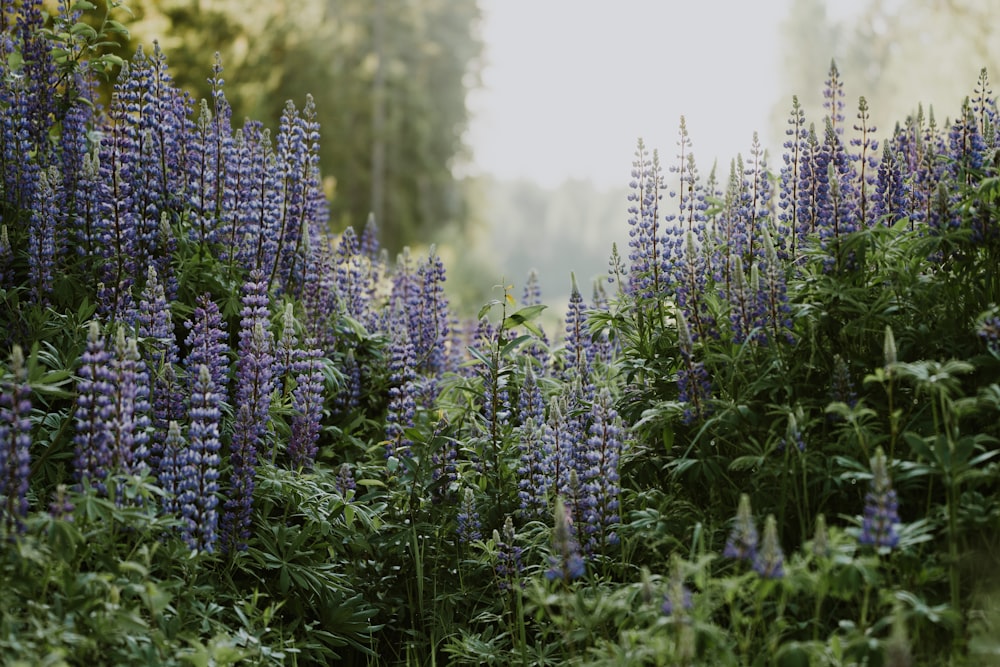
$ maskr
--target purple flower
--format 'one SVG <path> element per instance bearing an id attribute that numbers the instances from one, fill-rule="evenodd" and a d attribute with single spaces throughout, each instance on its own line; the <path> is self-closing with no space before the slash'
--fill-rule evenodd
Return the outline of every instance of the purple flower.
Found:
<path id="1" fill-rule="evenodd" d="M 53 284 L 57 250 L 56 234 L 62 214 L 61 209 L 61 178 L 57 167 L 51 167 L 47 170 L 41 170 L 38 174 L 38 184 L 36 188 L 29 229 L 29 275 L 36 303 L 45 305 L 53 288 Z"/>
<path id="2" fill-rule="evenodd" d="M 786 255 L 794 260 L 798 258 L 796 243 L 799 226 L 799 188 L 802 187 L 800 172 L 802 164 L 802 155 L 805 151 L 809 134 L 805 126 L 805 115 L 797 97 L 793 95 L 793 105 L 785 134 L 788 138 L 783 144 L 783 165 L 780 171 L 780 182 L 778 200 L 778 238 L 779 254 Z"/>
<path id="3" fill-rule="evenodd" d="M 869 491 L 866 495 L 862 528 L 859 539 L 861 545 L 892 549 L 898 545 L 899 539 L 897 527 L 900 522 L 898 511 L 898 502 L 896 493 L 891 484 L 886 457 L 882 449 L 878 447 L 871 461 L 872 476 Z"/>
<path id="4" fill-rule="evenodd" d="M 753 568 L 763 579 L 776 579 L 784 576 L 784 555 L 779 542 L 775 517 L 769 514 L 765 521 L 765 526 L 760 548 L 753 560 Z"/>
<path id="5" fill-rule="evenodd" d="M 152 428 L 148 460 L 151 470 L 156 473 L 164 447 L 169 421 L 180 419 L 182 414 L 182 399 L 179 390 L 174 366 L 179 360 L 179 352 L 175 337 L 172 318 L 163 287 L 158 281 L 155 267 L 149 266 L 146 284 L 139 299 L 137 320 L 139 337 L 143 340 L 143 360 L 152 375 L 150 402 L 150 419 Z"/>
<path id="6" fill-rule="evenodd" d="M 613 408 L 610 392 L 604 387 L 596 397 L 591 407 L 589 436 L 584 444 L 584 452 L 577 452 L 578 459 L 582 456 L 587 463 L 587 475 L 583 481 L 594 495 L 594 504 L 584 515 L 586 531 L 590 536 L 587 547 L 588 551 L 599 550 L 605 546 L 619 543 L 615 528 L 620 522 L 620 491 L 619 461 L 623 448 L 623 430 L 617 413 Z"/>
<path id="7" fill-rule="evenodd" d="M 115 354 L 112 365 L 115 376 L 114 412 L 112 431 L 112 465 L 115 470 L 126 475 L 142 474 L 147 468 L 149 433 L 149 388 L 150 384 L 148 371 L 139 354 L 136 339 L 125 335 L 124 327 L 119 327 L 115 339 Z"/>
<path id="8" fill-rule="evenodd" d="M 8 535 L 22 528 L 22 520 L 27 517 L 28 507 L 27 493 L 29 484 L 30 462 L 31 428 L 30 414 L 31 410 L 30 391 L 21 347 L 15 345 L 11 355 L 11 378 L 0 383 L 0 525 L 4 526 Z"/>
<path id="9" fill-rule="evenodd" d="M 575 275 L 572 275 L 572 282 L 571 295 L 568 305 L 565 318 L 565 369 L 564 374 L 566 378 L 577 377 L 585 381 L 589 378 L 590 372 L 589 354 L 592 341 L 587 326 L 587 307 L 577 286 Z"/>
<path id="10" fill-rule="evenodd" d="M 177 488 L 180 514 L 187 520 L 183 533 L 184 540 L 192 550 L 212 552 L 217 539 L 217 499 L 220 458 L 219 426 L 221 418 L 218 395 L 212 393 L 213 384 L 208 366 L 201 365 L 192 388 L 189 412 L 188 448 L 183 452 L 182 478 L 178 481 Z"/>
<path id="11" fill-rule="evenodd" d="M 475 502 L 473 492 L 471 488 L 466 487 L 462 495 L 462 499 L 457 517 L 457 535 L 460 544 L 468 544 L 482 539 L 480 518 L 478 512 L 475 507 Z"/>
<path id="12" fill-rule="evenodd" d="M 661 610 L 665 616 L 672 616 L 681 620 L 687 613 L 693 609 L 693 597 L 691 591 L 684 582 L 684 577 L 681 560 L 675 554 L 672 560 L 671 574 L 668 581 L 668 590 L 663 599 Z"/>
<path id="13" fill-rule="evenodd" d="M 521 577 L 523 572 L 522 553 L 523 549 L 515 544 L 516 536 L 511 516 L 507 516 L 504 523 L 502 536 L 499 531 L 494 530 L 493 536 L 497 551 L 497 559 L 495 570 L 500 591 L 505 591 L 522 586 Z"/>
<path id="14" fill-rule="evenodd" d="M 231 474 L 229 496 L 225 503 L 221 526 L 222 549 L 229 552 L 245 550 L 250 534 L 252 500 L 258 453 L 264 445 L 270 419 L 271 395 L 274 389 L 273 366 L 273 336 L 267 327 L 269 314 L 267 284 L 261 272 L 255 270 L 244 287 L 236 378 L 236 413 L 230 447 Z"/>
<path id="15" fill-rule="evenodd" d="M 294 412 L 288 444 L 288 452 L 293 468 L 300 469 L 311 469 L 317 453 L 317 443 L 321 426 L 324 398 L 323 351 L 314 347 L 300 352 L 292 368 L 295 375 L 296 386 L 293 392 L 292 405 Z"/>
<path id="16" fill-rule="evenodd" d="M 566 584 L 585 575 L 585 563 L 580 553 L 578 544 L 573 535 L 574 531 L 569 513 L 561 497 L 558 497 L 555 503 L 552 554 L 549 559 L 550 566 L 545 575 L 548 580 L 561 580 Z"/>
<path id="17" fill-rule="evenodd" d="M 342 497 L 346 499 L 348 495 L 356 490 L 356 482 L 349 463 L 342 463 L 338 470 L 335 483 L 338 491 Z"/>
<path id="18" fill-rule="evenodd" d="M 526 518 L 542 518 L 548 513 L 549 491 L 554 485 L 554 474 L 553 459 L 549 454 L 542 439 L 542 427 L 530 417 L 520 431 L 519 445 L 520 457 L 517 471 L 519 492 L 518 493 L 522 515 Z"/>
<path id="19" fill-rule="evenodd" d="M 757 556 L 758 540 L 758 535 L 755 523 L 751 512 L 750 499 L 747 494 L 741 494 L 738 508 L 733 527 L 722 554 L 726 557 L 754 562 Z"/>
<path id="20" fill-rule="evenodd" d="M 75 416 L 76 433 L 74 437 L 75 450 L 74 465 L 75 479 L 83 489 L 96 488 L 101 495 L 107 492 L 105 481 L 110 472 L 112 457 L 112 421 L 115 415 L 115 374 L 112 368 L 112 355 L 105 347 L 105 340 L 101 335 L 98 322 L 91 322 L 86 349 L 81 357 L 79 373 L 77 405 Z"/>
<path id="21" fill-rule="evenodd" d="M 659 295 L 666 285 L 666 277 L 662 274 L 665 262 L 659 204 L 662 199 L 663 175 L 658 156 L 655 151 L 650 159 L 643 142 L 639 140 L 632 167 L 628 208 L 630 232 L 629 249 L 628 292 L 639 299 L 650 299 Z"/>
<path id="22" fill-rule="evenodd" d="M 204 365 L 208 367 L 212 381 L 212 393 L 218 396 L 221 402 L 226 402 L 228 394 L 229 348 L 227 343 L 228 337 L 218 306 L 207 293 L 199 297 L 191 318 L 185 325 L 189 332 L 184 342 L 189 351 L 184 363 L 189 378 L 193 381 L 198 375 L 200 366 Z"/>
<path id="23" fill-rule="evenodd" d="M 385 420 L 386 458 L 407 456 L 412 442 L 404 435 L 404 431 L 414 425 L 416 407 L 415 396 L 417 384 L 416 364 L 414 348 L 405 329 L 398 328 L 393 332 L 390 347 L 389 403 Z"/>

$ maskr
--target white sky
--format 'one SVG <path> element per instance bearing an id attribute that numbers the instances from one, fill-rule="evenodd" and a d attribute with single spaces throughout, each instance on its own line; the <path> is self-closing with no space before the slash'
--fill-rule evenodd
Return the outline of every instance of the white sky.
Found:
<path id="1" fill-rule="evenodd" d="M 552 187 L 569 178 L 588 178 L 600 186 L 626 186 L 637 138 L 641 136 L 649 149 L 657 148 L 668 165 L 676 150 L 680 115 L 685 116 L 699 170 L 706 175 L 716 157 L 724 171 L 737 152 L 748 153 L 755 129 L 766 147 L 771 147 L 767 117 L 779 95 L 780 24 L 785 18 L 792 0 L 481 0 L 486 58 L 482 89 L 469 100 L 474 115 L 469 137 L 476 170 L 507 178 L 528 178 Z M 838 18 L 859 5 L 861 0 L 834 0 L 827 13 Z"/>

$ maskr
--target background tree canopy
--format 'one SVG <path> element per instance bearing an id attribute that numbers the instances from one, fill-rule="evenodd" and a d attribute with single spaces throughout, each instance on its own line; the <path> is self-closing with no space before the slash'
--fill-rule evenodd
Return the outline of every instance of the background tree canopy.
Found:
<path id="1" fill-rule="evenodd" d="M 370 212 L 377 218 L 384 246 L 393 252 L 418 239 L 426 239 L 442 228 L 461 224 L 469 218 L 467 184 L 454 173 L 469 156 L 462 138 L 470 119 L 465 99 L 469 90 L 478 85 L 482 47 L 479 31 L 480 11 L 476 0 L 278 0 L 266 3 L 246 3 L 239 0 L 129 0 L 135 18 L 128 22 L 134 46 L 158 39 L 168 54 L 174 81 L 200 99 L 210 96 L 209 81 L 214 53 L 220 53 L 226 92 L 237 124 L 245 117 L 259 118 L 275 128 L 287 99 L 302 107 L 307 92 L 314 96 L 322 134 L 321 165 L 336 227 L 363 226 Z"/>

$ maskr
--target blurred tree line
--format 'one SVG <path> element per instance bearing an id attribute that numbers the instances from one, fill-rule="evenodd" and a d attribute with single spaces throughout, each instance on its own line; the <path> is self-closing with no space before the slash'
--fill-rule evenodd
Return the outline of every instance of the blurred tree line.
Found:
<path id="1" fill-rule="evenodd" d="M 1000 3 L 995 0 L 865 0 L 857 13 L 844 19 L 832 16 L 836 0 L 792 0 L 788 17 L 782 26 L 783 50 L 781 63 L 786 94 L 778 101 L 773 113 L 776 140 L 784 141 L 792 93 L 798 96 L 811 122 L 822 118 L 822 91 L 832 59 L 836 61 L 849 105 L 843 110 L 847 121 L 853 124 L 860 95 L 866 97 L 880 137 L 890 136 L 895 122 L 917 112 L 917 105 L 922 103 L 927 115 L 933 106 L 939 124 L 959 111 L 955 102 L 972 93 L 981 69 L 986 66 L 994 81 L 1000 80 L 1000 42 L 995 37 L 995 27 L 1000 16 Z"/>
<path id="2" fill-rule="evenodd" d="M 207 98 L 214 54 L 221 54 L 226 95 L 233 108 L 234 127 L 250 116 L 275 129 L 287 99 L 301 108 L 308 93 L 314 97 L 322 135 L 320 160 L 336 228 L 363 227 L 370 212 L 376 216 L 382 242 L 392 253 L 417 240 L 426 240 L 443 228 L 461 226 L 470 216 L 468 187 L 456 174 L 469 156 L 463 138 L 470 118 L 465 96 L 479 84 L 482 50 L 478 0 L 272 0 L 263 3 L 240 0 L 125 0 L 133 16 L 125 22 L 131 32 L 130 50 L 157 40 L 165 51 L 175 83 L 191 92 L 195 99 Z"/>

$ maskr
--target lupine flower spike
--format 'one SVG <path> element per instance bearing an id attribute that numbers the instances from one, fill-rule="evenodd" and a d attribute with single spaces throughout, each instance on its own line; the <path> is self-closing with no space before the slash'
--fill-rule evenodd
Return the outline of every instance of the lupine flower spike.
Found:
<path id="1" fill-rule="evenodd" d="M 723 555 L 729 558 L 753 562 L 757 555 L 758 535 L 756 527 L 751 511 L 750 499 L 747 494 L 741 494 L 738 509 L 733 528 L 725 546 Z"/>
<path id="2" fill-rule="evenodd" d="M 765 521 L 765 527 L 760 549 L 753 562 L 753 569 L 764 579 L 776 579 L 785 576 L 783 567 L 784 559 L 777 532 L 776 520 L 773 515 L 768 515 Z"/>
<path id="3" fill-rule="evenodd" d="M 556 501 L 554 517 L 555 521 L 553 532 L 553 553 L 550 557 L 550 567 L 546 572 L 546 577 L 550 580 L 560 579 L 566 583 L 583 576 L 585 572 L 585 565 L 577 543 L 573 535 L 573 528 L 569 514 L 563 501 L 560 496 Z"/>
<path id="4" fill-rule="evenodd" d="M 898 545 L 899 539 L 897 528 L 899 521 L 897 495 L 891 484 L 886 457 L 880 446 L 871 460 L 872 477 L 869 491 L 866 495 L 863 521 L 859 541 L 861 545 L 892 549 Z"/>

